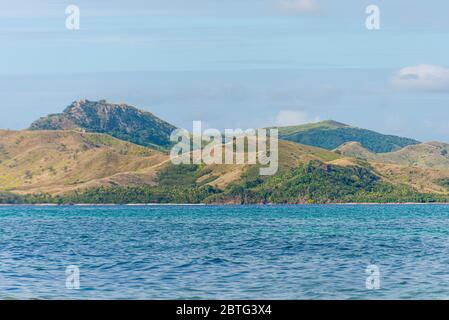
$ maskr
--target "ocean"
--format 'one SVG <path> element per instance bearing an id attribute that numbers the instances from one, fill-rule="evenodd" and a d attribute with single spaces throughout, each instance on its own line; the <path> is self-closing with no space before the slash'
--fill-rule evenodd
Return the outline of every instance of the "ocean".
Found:
<path id="1" fill-rule="evenodd" d="M 286 206 L 0 206 L 0 299 L 449 299 L 449 205 L 293 205 Z"/>

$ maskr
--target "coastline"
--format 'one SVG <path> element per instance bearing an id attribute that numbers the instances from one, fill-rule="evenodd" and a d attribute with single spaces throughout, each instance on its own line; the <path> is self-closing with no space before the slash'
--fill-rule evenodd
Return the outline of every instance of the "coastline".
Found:
<path id="1" fill-rule="evenodd" d="M 392 206 L 403 205 L 432 205 L 449 206 L 449 202 L 427 202 L 429 203 L 411 202 L 385 203 L 381 202 L 375 203 L 369 202 L 367 203 L 334 203 L 312 204 L 264 204 L 222 204 L 218 203 L 206 204 L 201 203 L 197 204 L 183 203 L 161 203 L 133 204 L 60 204 L 47 203 L 37 204 L 0 204 L 0 207 L 9 207 L 13 206 L 18 207 L 84 207 L 108 207 L 123 206 L 136 207 L 159 206 L 187 206 L 191 207 L 198 206 L 212 206 L 233 207 L 231 206 L 240 207 L 244 206 L 255 207 L 284 206 L 355 206 L 365 206 L 388 205 Z"/>

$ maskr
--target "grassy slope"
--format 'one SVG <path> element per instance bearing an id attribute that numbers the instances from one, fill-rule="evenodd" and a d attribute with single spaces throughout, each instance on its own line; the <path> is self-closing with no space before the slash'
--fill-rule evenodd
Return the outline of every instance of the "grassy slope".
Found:
<path id="1" fill-rule="evenodd" d="M 280 141 L 280 168 L 278 174 L 272 177 L 265 177 L 258 175 L 258 166 L 243 166 L 237 171 L 238 166 L 201 166 L 184 170 L 174 166 L 163 173 L 170 178 L 168 184 L 189 185 L 195 184 L 201 186 L 205 184 L 223 189 L 224 192 L 214 194 L 207 198 L 205 202 L 222 203 L 261 203 L 266 202 L 283 203 L 336 202 L 347 201 L 351 202 L 364 201 L 370 202 L 381 201 L 389 202 L 402 201 L 411 202 L 432 201 L 442 195 L 447 196 L 447 190 L 437 183 L 433 183 L 430 188 L 419 183 L 415 183 L 415 179 L 405 179 L 407 172 L 403 171 L 396 177 L 392 176 L 376 164 L 354 158 L 350 158 L 322 149 L 298 144 L 286 141 Z M 235 173 L 225 184 L 216 184 L 225 177 L 229 177 Z M 434 172 L 433 178 L 440 179 L 439 172 Z M 227 170 L 222 176 L 217 178 L 222 170 Z M 428 195 L 428 193 L 435 194 L 436 198 Z M 444 196 L 437 201 L 445 200 Z M 422 197 L 417 191 L 423 192 Z"/>
<path id="2" fill-rule="evenodd" d="M 373 153 L 363 147 L 358 143 L 352 142 L 341 146 L 335 150 L 339 151 L 343 155 L 351 157 L 356 157 L 379 162 L 424 168 L 449 168 L 449 145 L 447 144 L 436 142 L 431 142 L 408 146 L 402 149 L 393 152 L 385 153 Z"/>
<path id="3" fill-rule="evenodd" d="M 380 174 L 388 181 L 395 183 L 409 184 L 421 192 L 442 193 L 447 193 L 447 189 L 442 187 L 438 181 L 449 178 L 449 145 L 444 143 L 432 142 L 409 146 L 394 152 L 384 153 L 373 153 L 365 149 L 359 143 L 351 142 L 337 148 L 336 151 L 345 156 L 358 158 L 368 160 L 376 170 Z"/>
<path id="4" fill-rule="evenodd" d="M 20 193 L 33 193 L 37 192 L 60 193 L 75 189 L 99 185 L 152 183 L 154 175 L 154 167 L 167 160 L 167 156 L 160 152 L 119 140 L 106 135 L 73 132 L 69 131 L 0 131 L 0 189 Z"/>
<path id="5" fill-rule="evenodd" d="M 170 179 L 173 182 L 166 182 L 170 180 L 166 178 L 162 179 L 167 183 L 186 185 L 194 183 L 200 185 L 209 185 L 219 189 L 225 189 L 231 183 L 240 181 L 243 176 L 250 170 L 258 172 L 259 165 L 201 165 L 197 167 L 197 170 L 179 169 L 179 167 L 168 163 L 168 167 L 164 174 L 169 176 L 173 175 Z M 300 164 L 309 163 L 310 161 L 317 160 L 325 162 L 337 160 L 341 157 L 333 152 L 319 148 L 302 145 L 287 141 L 279 141 L 279 171 L 287 170 L 295 167 Z M 247 154 L 244 158 L 247 159 Z"/>

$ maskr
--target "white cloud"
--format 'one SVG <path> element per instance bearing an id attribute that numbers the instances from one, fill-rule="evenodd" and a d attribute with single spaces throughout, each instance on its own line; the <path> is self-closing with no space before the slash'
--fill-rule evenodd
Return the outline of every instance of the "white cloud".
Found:
<path id="1" fill-rule="evenodd" d="M 280 0 L 278 3 L 278 9 L 282 12 L 288 14 L 313 14 L 320 13 L 321 9 L 317 1 L 318 0 Z"/>
<path id="2" fill-rule="evenodd" d="M 303 124 L 319 122 L 321 118 L 317 117 L 310 117 L 308 113 L 304 111 L 286 110 L 281 110 L 276 117 L 276 125 L 279 126 L 284 126 L 299 125 Z"/>
<path id="3" fill-rule="evenodd" d="M 394 86 L 399 89 L 415 91 L 449 91 L 449 69 L 439 66 L 422 64 L 424 65 L 405 67 L 394 74 L 391 81 Z"/>

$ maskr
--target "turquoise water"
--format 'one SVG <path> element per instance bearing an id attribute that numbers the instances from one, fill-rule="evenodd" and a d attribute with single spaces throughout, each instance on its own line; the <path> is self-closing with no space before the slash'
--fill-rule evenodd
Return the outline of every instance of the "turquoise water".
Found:
<path id="1" fill-rule="evenodd" d="M 146 206 L 142 207 L 120 206 L 82 207 L 0 207 L 0 299 L 10 299 L 205 299 L 402 299 L 449 298 L 449 206 L 429 205 L 393 205 L 329 206 Z M 380 269 L 380 290 L 366 290 L 366 266 L 376 264 Z M 80 290 L 66 289 L 66 268 L 70 265 L 78 266 L 80 273 Z"/>

